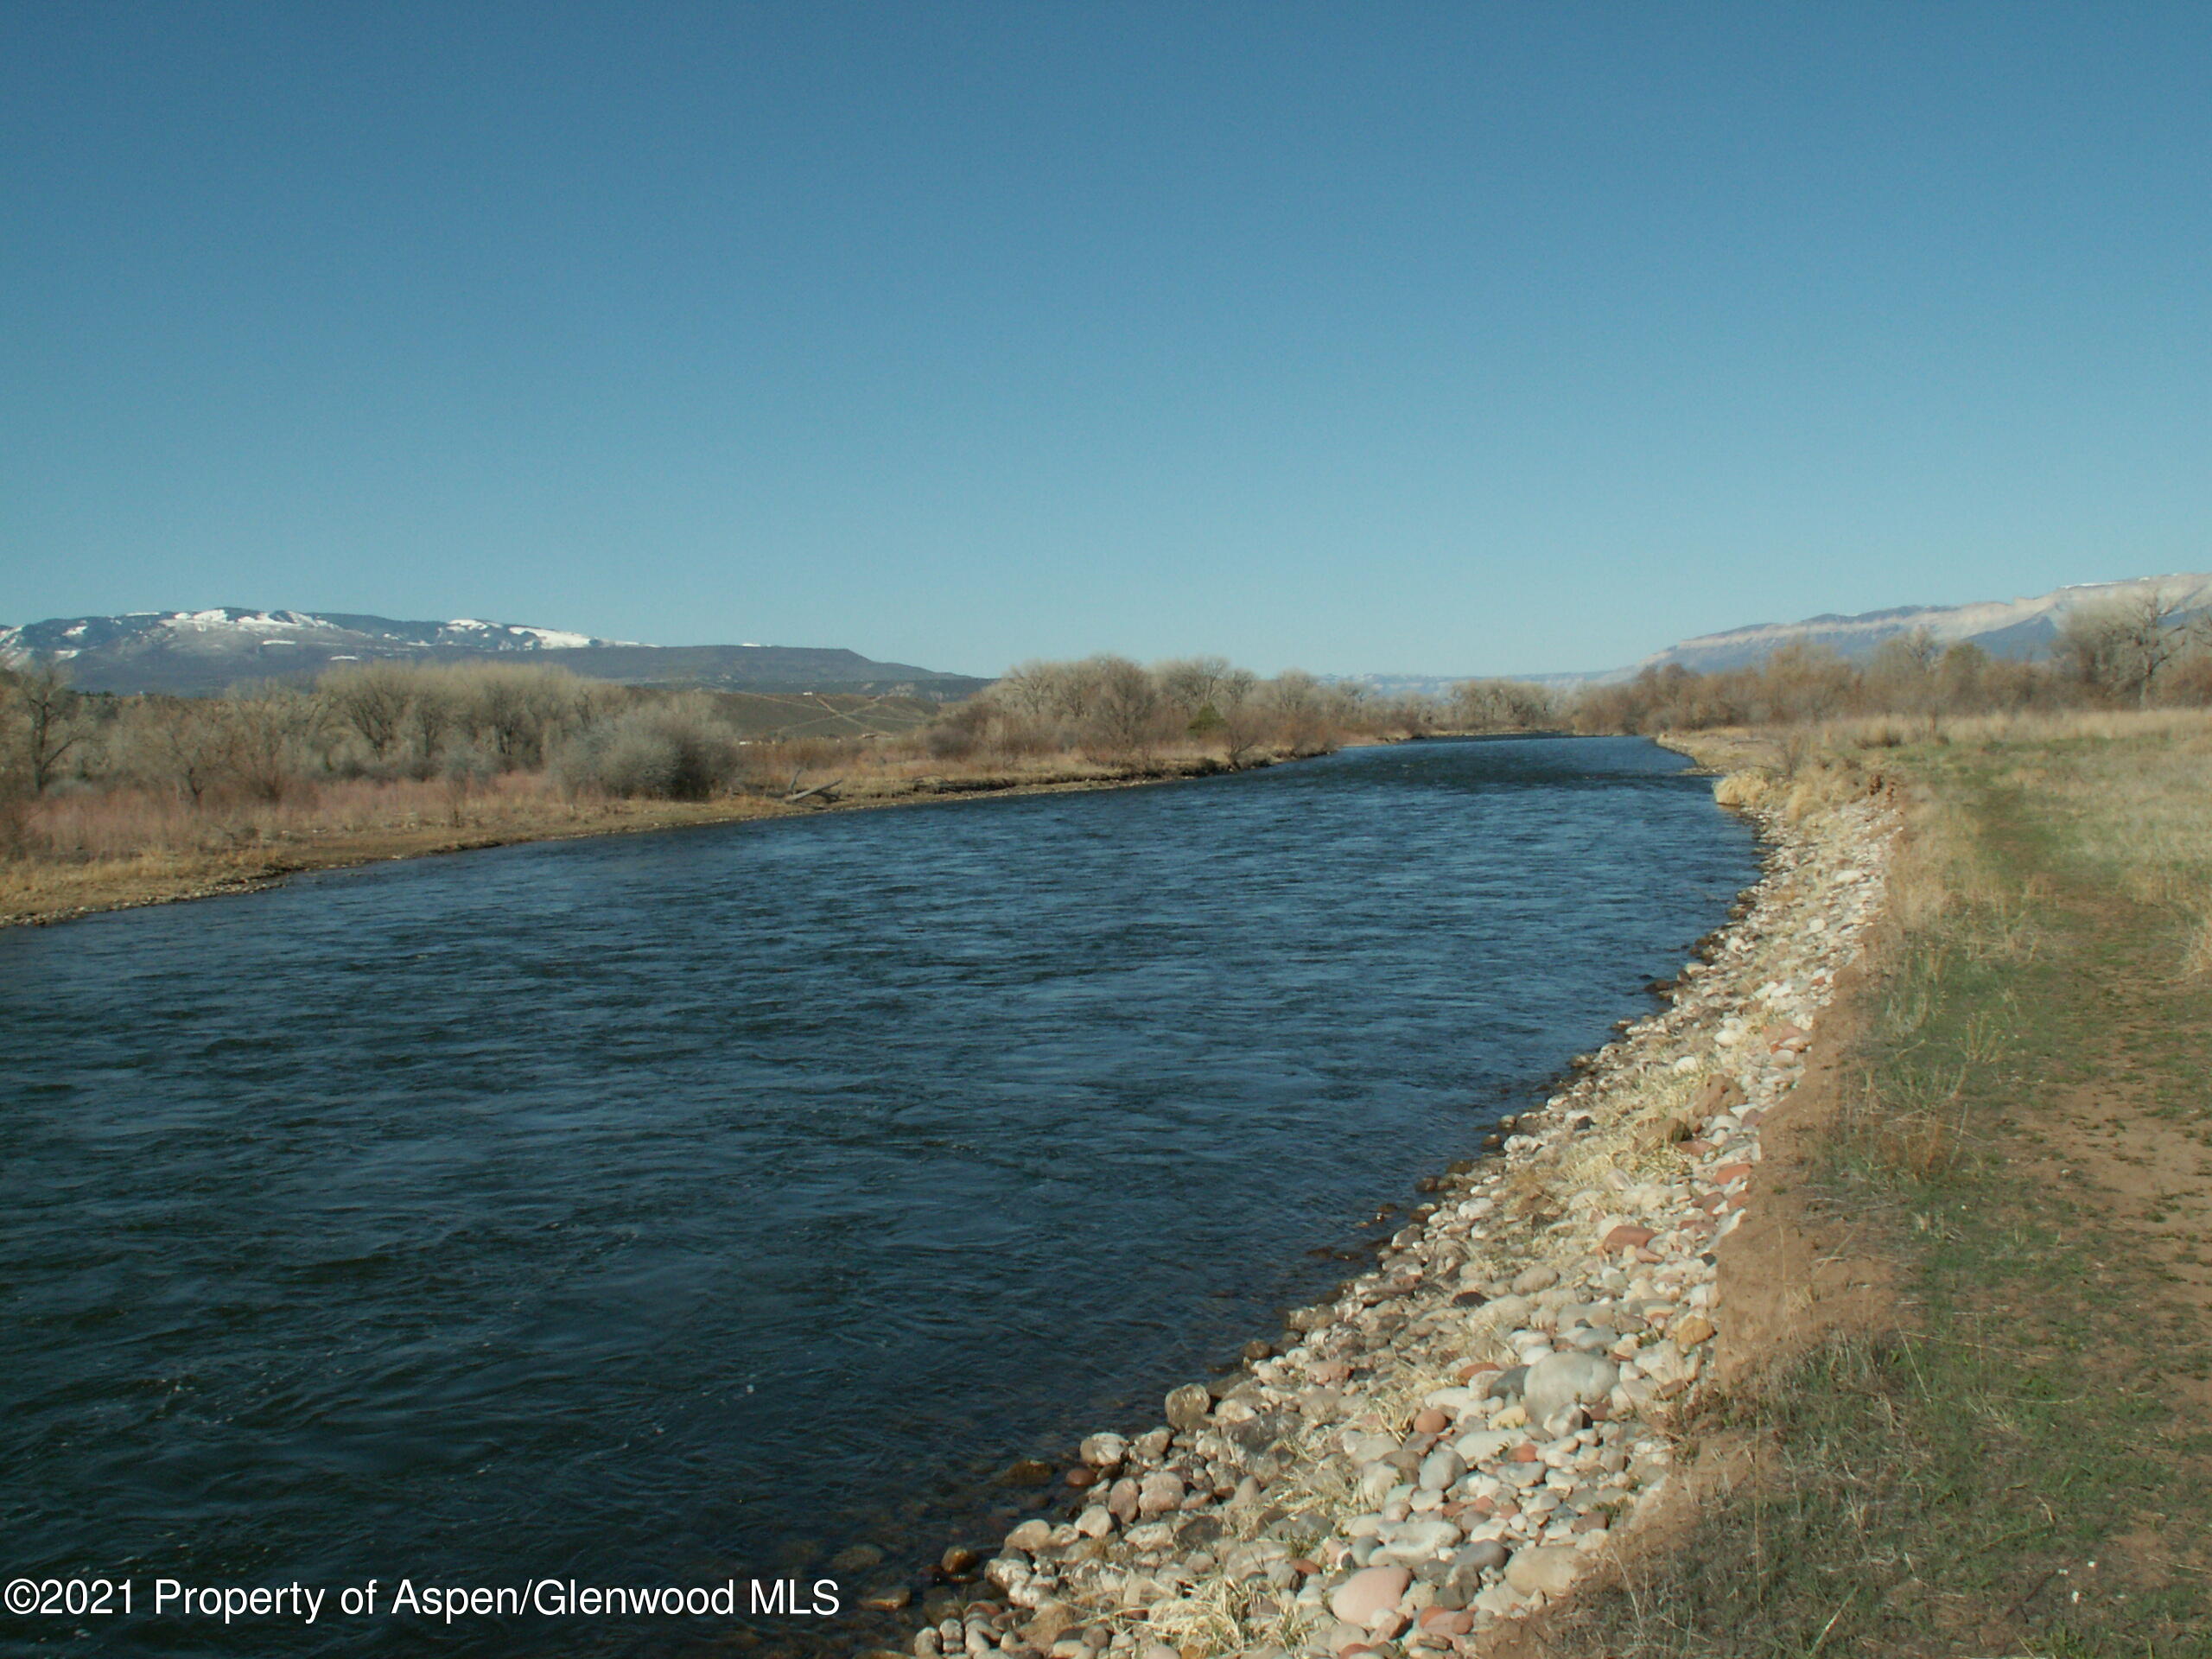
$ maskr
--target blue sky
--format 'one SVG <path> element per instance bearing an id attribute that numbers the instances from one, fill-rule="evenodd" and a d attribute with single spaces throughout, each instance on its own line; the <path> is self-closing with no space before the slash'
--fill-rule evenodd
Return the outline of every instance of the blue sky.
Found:
<path id="1" fill-rule="evenodd" d="M 1817 613 L 2033 593 L 2066 582 L 2212 566 L 2212 6 L 1234 4 L 205 4 L 0 9 L 0 619 L 226 604 L 521 620 L 651 641 L 819 644 L 974 672 L 1035 655 L 1226 653 L 1264 670 L 1511 672 L 1612 666 L 1691 632 Z"/>

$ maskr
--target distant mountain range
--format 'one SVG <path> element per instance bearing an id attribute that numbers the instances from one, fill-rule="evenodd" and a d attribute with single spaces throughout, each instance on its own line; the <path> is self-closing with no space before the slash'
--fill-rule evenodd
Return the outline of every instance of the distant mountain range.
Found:
<path id="1" fill-rule="evenodd" d="M 989 682 L 982 678 L 869 659 L 851 650 L 751 645 L 659 647 L 531 626 L 478 620 L 405 621 L 370 615 L 222 608 L 57 619 L 0 629 L 0 660 L 48 656 L 67 664 L 73 684 L 87 691 L 207 693 L 244 682 L 309 677 L 331 667 L 372 661 L 464 663 L 529 661 L 564 667 L 587 677 L 624 683 L 693 684 L 726 690 L 914 695 L 942 700 L 967 696 Z"/>
<path id="2" fill-rule="evenodd" d="M 2155 592 L 2178 606 L 2177 621 L 2212 612 L 2212 574 L 2184 573 L 2066 587 L 2041 595 L 1945 607 L 1906 607 L 1850 615 L 1823 614 L 1796 622 L 1758 624 L 1682 640 L 1629 666 L 1607 671 L 1514 676 L 1521 680 L 1561 688 L 1624 681 L 1643 670 L 1676 664 L 1695 671 L 1715 671 L 1754 664 L 1787 645 L 1824 646 L 1851 660 L 1866 660 L 1886 641 L 1924 628 L 1939 644 L 1972 643 L 1997 657 L 2026 660 L 2046 655 L 2069 615 L 2082 608 L 2129 602 Z M 1339 683 L 1361 683 L 1383 696 L 1446 695 L 1469 675 L 1366 674 L 1330 677 Z"/>
<path id="3" fill-rule="evenodd" d="M 941 702 L 965 697 L 990 683 L 988 679 L 868 658 L 851 650 L 747 645 L 665 647 L 610 639 L 557 629 L 467 619 L 414 622 L 367 615 L 220 608 L 53 620 L 0 630 L 0 662 L 39 654 L 67 663 L 74 684 L 89 691 L 204 693 L 258 679 L 308 677 L 345 663 L 389 660 L 451 663 L 529 660 L 563 666 L 587 677 L 632 684 L 694 684 L 731 690 L 912 695 Z M 2041 595 L 1945 607 L 1919 606 L 1745 626 L 1683 640 L 1627 667 L 1605 671 L 1518 677 L 1560 687 L 1615 682 L 1670 664 L 1705 672 L 1754 664 L 1787 645 L 1819 645 L 1863 661 L 1887 641 L 1923 628 L 1942 645 L 1970 641 L 1998 657 L 2028 659 L 2046 654 L 2070 613 L 2158 593 L 2177 605 L 2183 618 L 2212 612 L 2212 574 L 2181 574 L 2066 587 Z M 1389 696 L 1445 695 L 1469 675 L 1368 674 L 1330 677 Z"/>
<path id="4" fill-rule="evenodd" d="M 1945 607 L 1908 607 L 1850 615 L 1825 614 L 1792 623 L 1756 625 L 1694 638 L 1669 646 L 1630 668 L 1592 677 L 1615 679 L 1675 663 L 1693 671 L 1709 671 L 1754 664 L 1788 644 L 1825 646 L 1852 660 L 1865 660 L 1887 641 L 1924 628 L 1941 645 L 1971 642 L 1996 657 L 2024 659 L 2045 656 L 2069 615 L 2082 608 L 2125 603 L 2156 593 L 2177 604 L 2183 617 L 2212 610 L 2212 574 L 2178 574 L 2066 587 L 2041 595 Z"/>

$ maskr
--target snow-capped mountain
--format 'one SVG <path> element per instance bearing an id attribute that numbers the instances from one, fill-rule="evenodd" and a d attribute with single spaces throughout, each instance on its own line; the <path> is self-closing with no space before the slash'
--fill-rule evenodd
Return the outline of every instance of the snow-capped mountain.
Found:
<path id="1" fill-rule="evenodd" d="M 220 608 L 49 620 L 0 630 L 0 662 L 38 657 L 63 664 L 75 685 L 87 691 L 200 693 L 255 680 L 305 678 L 347 664 L 389 660 L 453 663 L 532 659 L 562 666 L 589 677 L 636 683 L 689 683 L 731 688 L 830 690 L 912 690 L 937 695 L 963 695 L 984 682 L 904 664 L 876 662 L 848 650 L 753 645 L 658 647 L 546 627 L 481 620 L 407 621 L 369 615 Z"/>

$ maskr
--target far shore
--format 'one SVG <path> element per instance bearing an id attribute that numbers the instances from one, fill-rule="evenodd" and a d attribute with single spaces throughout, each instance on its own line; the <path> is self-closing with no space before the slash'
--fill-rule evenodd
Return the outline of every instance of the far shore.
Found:
<path id="1" fill-rule="evenodd" d="M 130 857 L 16 866 L 0 894 L 0 927 L 52 925 L 110 912 L 265 890 L 295 875 L 523 844 L 968 799 L 1135 787 L 1231 771 L 1211 755 L 1173 754 L 1143 764 L 1059 763 L 1029 774 L 1005 772 L 857 779 L 850 789 L 796 800 L 770 796 L 733 795 L 700 803 L 603 798 L 531 803 L 528 810 L 498 812 L 495 823 L 470 823 L 468 806 L 461 808 L 459 823 L 389 825 L 295 838 L 219 852 L 150 852 Z M 1289 757 L 1268 755 L 1248 762 L 1243 771 L 1271 765 Z"/>
<path id="2" fill-rule="evenodd" d="M 525 844 L 968 799 L 1129 788 L 1262 768 L 1303 757 L 1287 753 L 1261 753 L 1233 766 L 1211 753 L 1175 752 L 1125 764 L 1055 756 L 1034 768 L 865 777 L 800 799 L 760 794 L 731 794 L 697 803 L 598 797 L 539 798 L 519 804 L 479 798 L 461 802 L 450 819 L 285 835 L 220 851 L 151 850 L 129 856 L 0 865 L 0 928 L 52 925 L 122 910 L 265 891 L 296 875 Z M 1343 742 L 1336 747 L 1385 747 L 1407 741 L 1479 741 L 1575 736 L 1571 731 L 1445 732 Z M 1688 754 L 1680 739 L 1659 738 L 1659 745 Z"/>

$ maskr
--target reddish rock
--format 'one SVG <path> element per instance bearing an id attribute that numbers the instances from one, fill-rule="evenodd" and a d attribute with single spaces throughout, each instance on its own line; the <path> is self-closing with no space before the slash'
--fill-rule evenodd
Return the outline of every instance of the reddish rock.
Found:
<path id="1" fill-rule="evenodd" d="M 1681 1149 L 1684 1154 L 1694 1158 L 1708 1155 L 1719 1148 L 1713 1143 L 1698 1137 L 1682 1143 Z"/>
<path id="2" fill-rule="evenodd" d="M 1080 1466 L 1068 1470 L 1065 1478 L 1067 1485 L 1078 1490 L 1086 1489 L 1094 1484 L 1099 1478 L 1099 1471 L 1087 1466 Z"/>
<path id="3" fill-rule="evenodd" d="M 1421 1627 L 1427 1633 L 1455 1637 L 1471 1634 L 1474 1622 L 1472 1614 L 1464 1610 L 1451 1610 L 1433 1606 L 1423 1611 L 1420 1622 Z"/>
<path id="4" fill-rule="evenodd" d="M 1432 1407 L 1424 1408 L 1414 1414 L 1412 1426 L 1417 1433 L 1431 1435 L 1440 1434 L 1449 1427 L 1452 1420 L 1448 1414 L 1441 1409 Z"/>
<path id="5" fill-rule="evenodd" d="M 1350 1377 L 1351 1367 L 1346 1362 L 1329 1359 L 1309 1367 L 1308 1376 L 1314 1383 L 1323 1386 L 1332 1386 L 1344 1382 Z"/>
<path id="6" fill-rule="evenodd" d="M 1702 1314 L 1693 1313 L 1681 1319 L 1675 1325 L 1671 1334 L 1674 1340 L 1681 1346 L 1686 1348 L 1705 1342 L 1715 1334 L 1715 1327 L 1713 1322 Z"/>
<path id="7" fill-rule="evenodd" d="M 1503 1369 L 1498 1363 L 1492 1362 L 1477 1362 L 1461 1367 L 1456 1374 L 1459 1383 L 1463 1386 L 1468 1384 L 1476 1377 L 1485 1374 L 1499 1372 Z"/>
<path id="8" fill-rule="evenodd" d="M 1523 1443 L 1513 1448 L 1510 1454 L 1510 1459 L 1515 1462 L 1528 1463 L 1540 1461 L 1541 1454 L 1537 1447 L 1532 1443 Z"/>
<path id="9" fill-rule="evenodd" d="M 1715 1183 L 1724 1185 L 1737 1179 L 1747 1177 L 1752 1173 L 1752 1166 L 1747 1163 L 1738 1162 L 1722 1166 L 1713 1172 L 1711 1178 Z"/>
<path id="10" fill-rule="evenodd" d="M 1614 1226 L 1605 1236 L 1601 1248 L 1606 1251 L 1638 1249 L 1649 1243 L 1657 1235 L 1652 1230 L 1628 1224 Z"/>
<path id="11" fill-rule="evenodd" d="M 1310 1559 L 1303 1557 L 1294 1557 L 1287 1564 L 1290 1569 L 1302 1576 L 1311 1577 L 1319 1573 L 1323 1570 L 1318 1563 Z"/>
<path id="12" fill-rule="evenodd" d="M 1465 1506 L 1468 1510 L 1478 1516 L 1490 1516 L 1497 1512 L 1497 1502 L 1485 1495 L 1473 1499 Z"/>

